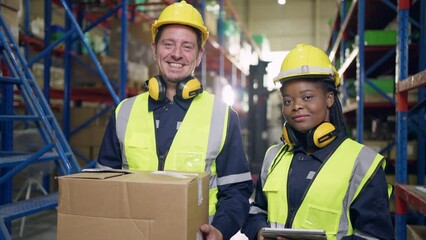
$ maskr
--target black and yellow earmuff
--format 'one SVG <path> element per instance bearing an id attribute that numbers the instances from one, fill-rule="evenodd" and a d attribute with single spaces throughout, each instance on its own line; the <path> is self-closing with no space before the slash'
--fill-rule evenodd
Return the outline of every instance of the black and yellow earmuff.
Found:
<path id="1" fill-rule="evenodd" d="M 166 84 L 162 78 L 158 76 L 154 76 L 156 77 L 152 77 L 145 82 L 145 87 L 147 91 L 148 89 L 150 97 L 156 101 L 161 101 L 165 100 L 166 96 Z"/>
<path id="2" fill-rule="evenodd" d="M 308 146 L 313 146 L 319 148 L 323 148 L 333 141 L 336 137 L 337 131 L 334 125 L 329 122 L 324 122 L 319 125 L 308 132 L 307 141 Z M 288 144 L 291 149 L 296 146 L 300 144 L 295 134 L 290 126 L 285 122 L 283 126 L 282 133 L 283 131 L 282 140 L 287 144 Z"/>
<path id="3" fill-rule="evenodd" d="M 197 79 L 193 77 L 189 77 L 179 82 L 176 87 L 176 95 L 181 98 L 184 99 L 189 99 L 194 97 L 198 95 L 203 92 L 203 87 L 198 79 Z"/>
<path id="4" fill-rule="evenodd" d="M 198 95 L 203 92 L 203 87 L 198 79 L 194 78 L 193 76 L 189 76 L 181 81 L 176 85 L 176 95 L 182 99 L 189 99 L 194 97 Z M 149 92 L 151 98 L 157 101 L 164 101 L 166 97 L 166 91 L 167 89 L 165 81 L 163 80 L 161 76 L 154 76 L 145 82 L 145 86 Z"/>

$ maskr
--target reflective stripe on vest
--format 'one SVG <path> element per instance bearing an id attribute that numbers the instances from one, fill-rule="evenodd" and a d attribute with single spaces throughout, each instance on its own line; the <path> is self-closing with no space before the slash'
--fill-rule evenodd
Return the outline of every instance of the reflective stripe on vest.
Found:
<path id="1" fill-rule="evenodd" d="M 215 160 L 222 148 L 226 137 L 229 107 L 217 98 L 206 92 L 194 98 L 178 130 L 167 155 L 165 162 L 164 170 L 169 171 L 210 172 L 209 214 L 214 215 L 216 208 L 218 179 L 216 173 L 216 167 Z M 155 136 L 155 128 L 153 112 L 148 111 L 148 93 L 144 93 L 126 100 L 119 104 L 116 111 L 116 124 L 117 134 L 122 151 L 123 168 L 132 170 L 153 171 L 158 170 L 158 160 Z"/>
<path id="2" fill-rule="evenodd" d="M 380 166 L 384 167 L 382 156 L 369 148 L 347 138 L 336 150 L 333 154 L 324 164 L 315 177 L 294 217 L 291 228 L 314 229 L 325 229 L 328 239 L 339 239 L 345 236 L 353 234 L 353 229 L 350 220 L 349 212 L 351 204 L 356 198 L 366 183 Z M 287 192 L 287 179 L 293 153 L 286 153 L 271 173 L 271 166 L 268 172 L 269 175 L 263 188 L 268 200 L 268 219 L 271 223 L 271 226 L 280 227 L 284 226 L 288 217 Z M 265 159 L 266 162 L 273 162 L 275 156 L 271 159 Z"/>

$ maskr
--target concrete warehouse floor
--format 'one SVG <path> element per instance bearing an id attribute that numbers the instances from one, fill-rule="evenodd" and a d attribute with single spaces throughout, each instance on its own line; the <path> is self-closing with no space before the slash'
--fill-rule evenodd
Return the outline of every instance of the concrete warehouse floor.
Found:
<path id="1" fill-rule="evenodd" d="M 56 232 L 57 214 L 56 210 L 49 210 L 36 214 L 32 215 L 26 218 L 21 238 L 20 233 L 21 219 L 12 222 L 12 239 L 27 240 L 56 240 Z M 244 235 L 239 233 L 234 236 L 231 240 L 247 240 L 247 237 Z"/>

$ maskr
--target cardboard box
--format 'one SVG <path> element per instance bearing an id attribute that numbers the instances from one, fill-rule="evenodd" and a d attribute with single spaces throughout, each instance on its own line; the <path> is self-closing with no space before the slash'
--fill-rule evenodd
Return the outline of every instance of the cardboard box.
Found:
<path id="1" fill-rule="evenodd" d="M 84 172 L 71 175 L 59 177 L 59 198 L 57 236 L 58 240 L 73 239 L 86 240 L 146 239 L 152 240 L 175 239 L 187 240 L 192 239 L 202 239 L 198 230 L 201 225 L 208 222 L 208 197 L 209 173 L 199 173 L 149 172 L 134 172 L 127 174 L 123 172 Z"/>
<path id="2" fill-rule="evenodd" d="M 72 69 L 71 74 L 71 80 L 72 86 L 79 87 L 83 87 L 104 86 L 104 82 L 92 58 L 88 56 L 80 56 L 78 60 L 72 57 L 71 66 Z M 118 84 L 120 77 L 120 63 L 118 58 L 114 58 L 106 56 L 98 56 L 97 59 L 107 77 L 111 84 Z"/>
<path id="3" fill-rule="evenodd" d="M 10 31 L 14 38 L 16 43 L 20 42 L 19 41 L 19 20 L 20 22 L 18 11 L 13 10 L 8 8 L 2 7 L 0 12 L 2 15 Z"/>
<path id="4" fill-rule="evenodd" d="M 408 141 L 407 144 L 406 149 L 407 155 L 407 159 L 410 160 L 417 160 L 418 157 L 417 156 L 418 151 L 417 146 L 417 141 Z M 397 157 L 397 150 L 395 146 L 394 148 L 392 148 L 390 156 L 391 159 L 396 159 Z"/>
<path id="5" fill-rule="evenodd" d="M 0 5 L 3 7 L 7 8 L 11 8 L 10 9 L 15 11 L 19 11 L 21 7 L 21 1 L 17 0 L 2 0 Z"/>

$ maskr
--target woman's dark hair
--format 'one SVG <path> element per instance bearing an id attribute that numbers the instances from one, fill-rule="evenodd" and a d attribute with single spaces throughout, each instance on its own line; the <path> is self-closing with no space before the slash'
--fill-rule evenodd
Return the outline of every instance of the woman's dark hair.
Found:
<path id="1" fill-rule="evenodd" d="M 334 80 L 326 79 L 323 80 L 325 81 L 321 81 L 323 87 L 326 92 L 333 92 L 334 94 L 334 104 L 330 107 L 330 111 L 329 115 L 330 117 L 330 121 L 336 128 L 339 132 L 343 132 L 347 137 L 347 131 L 344 117 L 341 103 L 338 96 L 338 91 L 334 83 Z"/>
<path id="2" fill-rule="evenodd" d="M 196 33 L 197 39 L 197 44 L 199 51 L 202 47 L 201 48 L 202 41 L 202 35 L 201 31 L 196 28 L 190 26 L 184 25 L 190 28 Z M 165 27 L 173 24 L 166 24 L 159 27 L 155 36 L 155 44 L 157 45 L 160 38 L 163 32 L 164 28 Z"/>

